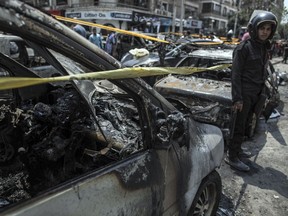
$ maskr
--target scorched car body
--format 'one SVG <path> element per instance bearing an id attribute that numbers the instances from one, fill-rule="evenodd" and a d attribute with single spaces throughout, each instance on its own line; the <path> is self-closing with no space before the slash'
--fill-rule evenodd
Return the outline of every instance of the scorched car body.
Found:
<path id="1" fill-rule="evenodd" d="M 137 79 L 101 80 L 94 81 L 86 80 L 78 80 L 56 83 L 50 83 L 0 91 L 0 110 L 1 114 L 0 123 L 1 138 L 0 143 L 0 197 L 0 214 L 7 215 L 162 215 L 190 215 L 194 212 L 213 216 L 217 209 L 221 193 L 221 179 L 216 170 L 222 160 L 224 149 L 222 134 L 218 127 L 194 121 L 190 115 L 184 115 L 142 80 Z M 42 56 L 42 65 L 26 66 L 1 53 L 0 58 L 1 77 L 53 77 L 101 71 L 121 68 L 121 63 L 55 19 L 19 1 L 0 1 L 0 30 L 20 37 L 37 55 Z"/>

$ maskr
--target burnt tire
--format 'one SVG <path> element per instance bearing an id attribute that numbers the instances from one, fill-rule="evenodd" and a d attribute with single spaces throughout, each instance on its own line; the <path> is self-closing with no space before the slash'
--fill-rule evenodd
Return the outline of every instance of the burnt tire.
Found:
<path id="1" fill-rule="evenodd" d="M 188 215 L 191 216 L 215 216 L 218 208 L 221 196 L 222 188 L 222 183 L 221 178 L 218 172 L 214 171 L 206 177 L 202 182 L 197 192 L 190 209 Z"/>

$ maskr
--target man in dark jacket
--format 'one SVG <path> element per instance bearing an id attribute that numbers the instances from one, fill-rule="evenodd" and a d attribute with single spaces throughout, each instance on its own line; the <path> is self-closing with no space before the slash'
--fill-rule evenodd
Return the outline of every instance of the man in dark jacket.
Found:
<path id="1" fill-rule="evenodd" d="M 251 153 L 247 153 L 242 150 L 241 146 L 244 139 L 246 127 L 249 120 L 252 116 L 262 90 L 264 88 L 269 58 L 268 51 L 270 44 L 269 40 L 272 39 L 278 24 L 277 19 L 273 13 L 265 11 L 262 11 L 254 16 L 251 20 L 248 26 L 248 30 L 251 38 L 242 42 L 235 48 L 233 53 L 232 76 L 232 101 L 233 103 L 232 110 L 237 113 L 235 122 L 234 133 L 228 148 L 228 154 L 224 161 L 230 165 L 230 166 L 241 171 L 249 171 L 250 167 L 240 160 L 243 157 L 249 157 Z"/>

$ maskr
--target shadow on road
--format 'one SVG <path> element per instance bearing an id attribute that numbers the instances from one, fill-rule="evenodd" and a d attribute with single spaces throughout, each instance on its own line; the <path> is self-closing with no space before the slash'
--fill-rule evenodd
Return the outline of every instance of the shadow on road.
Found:
<path id="1" fill-rule="evenodd" d="M 233 173 L 243 178 L 244 183 L 241 186 L 238 196 L 234 200 L 235 206 L 233 203 L 232 199 L 223 194 L 221 198 L 220 205 L 217 212 L 217 216 L 234 216 L 236 211 L 238 210 L 239 206 L 244 198 L 244 194 L 249 192 L 246 191 L 248 186 L 252 185 L 262 189 L 275 191 L 286 198 L 288 198 L 288 182 L 287 175 L 273 168 L 269 167 L 265 168 L 259 165 L 255 161 L 247 160 L 246 159 L 246 163 L 251 167 L 250 173 L 245 173 L 235 170 Z"/>
<path id="2" fill-rule="evenodd" d="M 248 172 L 241 172 L 237 170 L 230 167 L 230 172 L 224 174 L 224 178 L 229 177 L 229 173 L 233 175 L 241 177 L 243 180 L 240 191 L 237 188 L 238 193 L 234 199 L 230 198 L 223 194 L 220 204 L 220 206 L 217 212 L 217 216 L 234 216 L 237 211 L 242 204 L 245 199 L 244 195 L 251 192 L 246 190 L 249 185 L 252 185 L 261 189 L 272 191 L 274 191 L 288 199 L 288 179 L 287 175 L 280 171 L 274 168 L 269 167 L 269 163 L 273 164 L 273 160 L 281 160 L 281 158 L 273 158 L 271 154 L 271 162 L 268 157 L 267 167 L 262 166 L 257 163 L 260 153 L 267 143 L 267 132 L 269 132 L 278 143 L 284 146 L 288 146 L 283 136 L 276 123 L 272 124 L 267 124 L 267 130 L 259 132 L 250 140 L 244 143 L 244 147 L 248 149 L 253 155 L 253 157 L 249 159 L 242 159 L 246 164 L 250 166 L 251 170 Z"/>
<path id="3" fill-rule="evenodd" d="M 277 141 L 282 145 L 287 146 L 287 144 L 282 133 L 281 132 L 278 126 L 278 121 L 275 122 L 267 123 L 267 130 L 273 137 L 273 138 Z M 285 106 L 283 101 L 280 101 L 279 106 L 277 108 L 278 112 L 282 115 L 281 116 L 279 120 L 280 121 L 285 120 L 284 112 L 284 108 Z"/>
<path id="4" fill-rule="evenodd" d="M 280 144 L 284 146 L 287 146 L 287 144 L 281 132 L 278 127 L 279 126 L 273 126 L 269 125 L 268 127 L 268 131 L 270 132 L 274 139 L 278 141 L 279 143 Z"/>

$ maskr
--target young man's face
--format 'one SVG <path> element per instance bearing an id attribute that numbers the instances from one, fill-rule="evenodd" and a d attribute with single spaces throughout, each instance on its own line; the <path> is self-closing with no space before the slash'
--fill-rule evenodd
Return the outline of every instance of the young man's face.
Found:
<path id="1" fill-rule="evenodd" d="M 270 23 L 263 23 L 262 25 L 261 23 L 258 29 L 258 39 L 262 41 L 264 41 L 268 39 L 271 34 L 272 30 L 272 24 Z"/>

